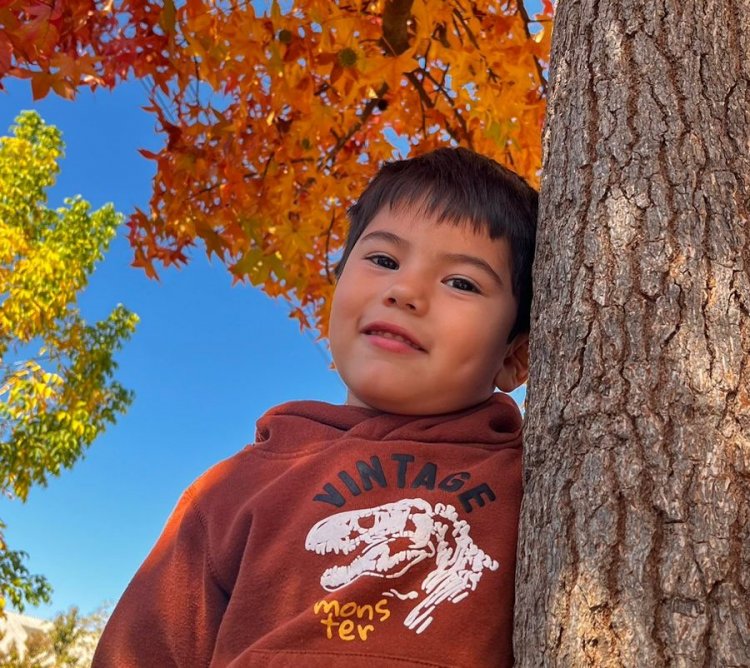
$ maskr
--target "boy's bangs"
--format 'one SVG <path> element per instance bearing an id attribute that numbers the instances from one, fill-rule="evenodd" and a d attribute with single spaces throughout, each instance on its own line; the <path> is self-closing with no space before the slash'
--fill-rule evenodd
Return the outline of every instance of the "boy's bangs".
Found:
<path id="1" fill-rule="evenodd" d="M 493 239 L 503 235 L 499 234 L 494 235 L 485 215 L 485 207 L 478 205 L 475 200 L 473 206 L 470 198 L 447 188 L 440 188 L 435 184 L 428 184 L 422 192 L 404 186 L 395 188 L 389 195 L 385 203 L 391 210 L 411 210 L 417 216 L 421 216 L 432 219 L 439 223 L 448 223 L 455 226 L 470 226 L 475 233 L 487 232 Z"/>
<path id="2" fill-rule="evenodd" d="M 445 222 L 455 225 L 470 225 L 475 233 L 487 233 L 491 239 L 508 238 L 514 240 L 519 237 L 533 238 L 533 231 L 519 221 L 518 211 L 528 209 L 527 215 L 535 216 L 536 212 L 531 211 L 527 201 L 510 189 L 496 189 L 490 194 L 482 182 L 450 180 L 432 177 L 431 179 L 417 180 L 407 179 L 391 182 L 390 187 L 368 203 L 371 210 L 363 213 L 366 220 L 371 219 L 381 207 L 388 206 L 392 210 L 413 208 L 415 213 L 429 217 L 440 223 Z"/>

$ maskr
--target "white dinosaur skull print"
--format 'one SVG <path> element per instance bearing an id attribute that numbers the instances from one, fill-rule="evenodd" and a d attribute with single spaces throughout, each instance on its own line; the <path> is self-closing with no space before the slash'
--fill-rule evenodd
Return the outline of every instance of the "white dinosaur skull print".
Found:
<path id="1" fill-rule="evenodd" d="M 399 578 L 415 565 L 427 559 L 432 559 L 436 567 L 422 580 L 421 589 L 426 595 L 407 616 L 403 624 L 420 634 L 431 624 L 435 607 L 446 601 L 459 602 L 475 590 L 485 569 L 496 570 L 500 565 L 480 549 L 469 536 L 470 525 L 459 517 L 453 505 L 436 504 L 435 508 L 421 498 L 400 500 L 372 508 L 338 513 L 315 524 L 306 536 L 305 549 L 321 554 L 356 554 L 348 564 L 333 566 L 324 571 L 320 579 L 321 586 L 327 591 L 334 591 L 364 576 L 392 579 Z"/>

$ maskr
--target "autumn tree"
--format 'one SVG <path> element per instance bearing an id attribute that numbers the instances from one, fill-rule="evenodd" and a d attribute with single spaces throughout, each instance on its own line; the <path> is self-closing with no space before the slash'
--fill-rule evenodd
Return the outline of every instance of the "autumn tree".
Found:
<path id="1" fill-rule="evenodd" d="M 531 366 L 525 439 L 525 485 L 518 569 L 515 647 L 519 666 L 750 666 L 750 150 L 750 4 L 725 1 L 685 2 L 603 0 L 589 3 L 560 0 L 552 56 L 533 311 Z"/>
<path id="2" fill-rule="evenodd" d="M 248 280 L 272 295 L 288 298 L 303 326 L 324 326 L 332 285 L 332 264 L 340 251 L 346 228 L 345 210 L 383 161 L 393 155 L 396 137 L 413 153 L 448 143 L 466 145 L 497 158 L 536 183 L 540 161 L 540 139 L 552 4 L 545 0 L 540 16 L 530 17 L 522 0 L 512 2 L 419 0 L 344 1 L 304 0 L 283 6 L 272 0 L 261 15 L 250 2 L 114 0 L 105 4 L 87 0 L 8 0 L 0 5 L 0 74 L 29 78 L 36 97 L 51 91 L 70 97 L 79 85 L 110 86 L 125 77 L 142 78 L 151 92 L 150 106 L 166 141 L 159 152 L 142 151 L 157 167 L 149 211 L 135 211 L 128 222 L 136 263 L 153 276 L 159 267 L 187 262 L 187 250 L 199 240 L 229 268 L 235 280 Z"/>
<path id="3" fill-rule="evenodd" d="M 32 485 L 46 485 L 48 478 L 73 465 L 101 432 L 130 404 L 131 394 L 112 378 L 117 365 L 112 357 L 134 330 L 137 317 L 118 304 L 105 320 L 88 324 L 77 308 L 77 298 L 114 235 L 121 218 L 109 204 L 96 212 L 80 197 L 69 199 L 56 211 L 46 207 L 46 190 L 54 184 L 63 147 L 60 132 L 42 121 L 35 112 L 20 114 L 11 136 L 0 138 L 0 490 L 4 496 L 25 501 Z M 30 575 L 24 564 L 24 553 L 8 549 L 0 532 L 0 613 L 8 600 L 17 609 L 49 599 L 49 586 L 42 577 Z"/>

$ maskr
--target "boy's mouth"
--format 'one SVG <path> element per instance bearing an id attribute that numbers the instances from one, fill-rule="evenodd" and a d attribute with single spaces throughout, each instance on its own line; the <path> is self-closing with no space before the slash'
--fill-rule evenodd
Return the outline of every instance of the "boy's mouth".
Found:
<path id="1" fill-rule="evenodd" d="M 364 328 L 362 331 L 365 335 L 372 336 L 376 336 L 401 342 L 409 346 L 414 349 L 423 352 L 427 351 L 407 332 L 399 327 L 385 323 L 372 323 Z"/>

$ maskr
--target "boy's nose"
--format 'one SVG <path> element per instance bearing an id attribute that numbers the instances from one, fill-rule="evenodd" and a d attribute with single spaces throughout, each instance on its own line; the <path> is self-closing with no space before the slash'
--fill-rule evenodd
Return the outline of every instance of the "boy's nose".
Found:
<path id="1" fill-rule="evenodd" d="M 392 283 L 385 292 L 383 297 L 383 301 L 386 306 L 402 308 L 420 314 L 426 311 L 427 305 L 427 299 L 413 286 L 404 282 Z"/>

